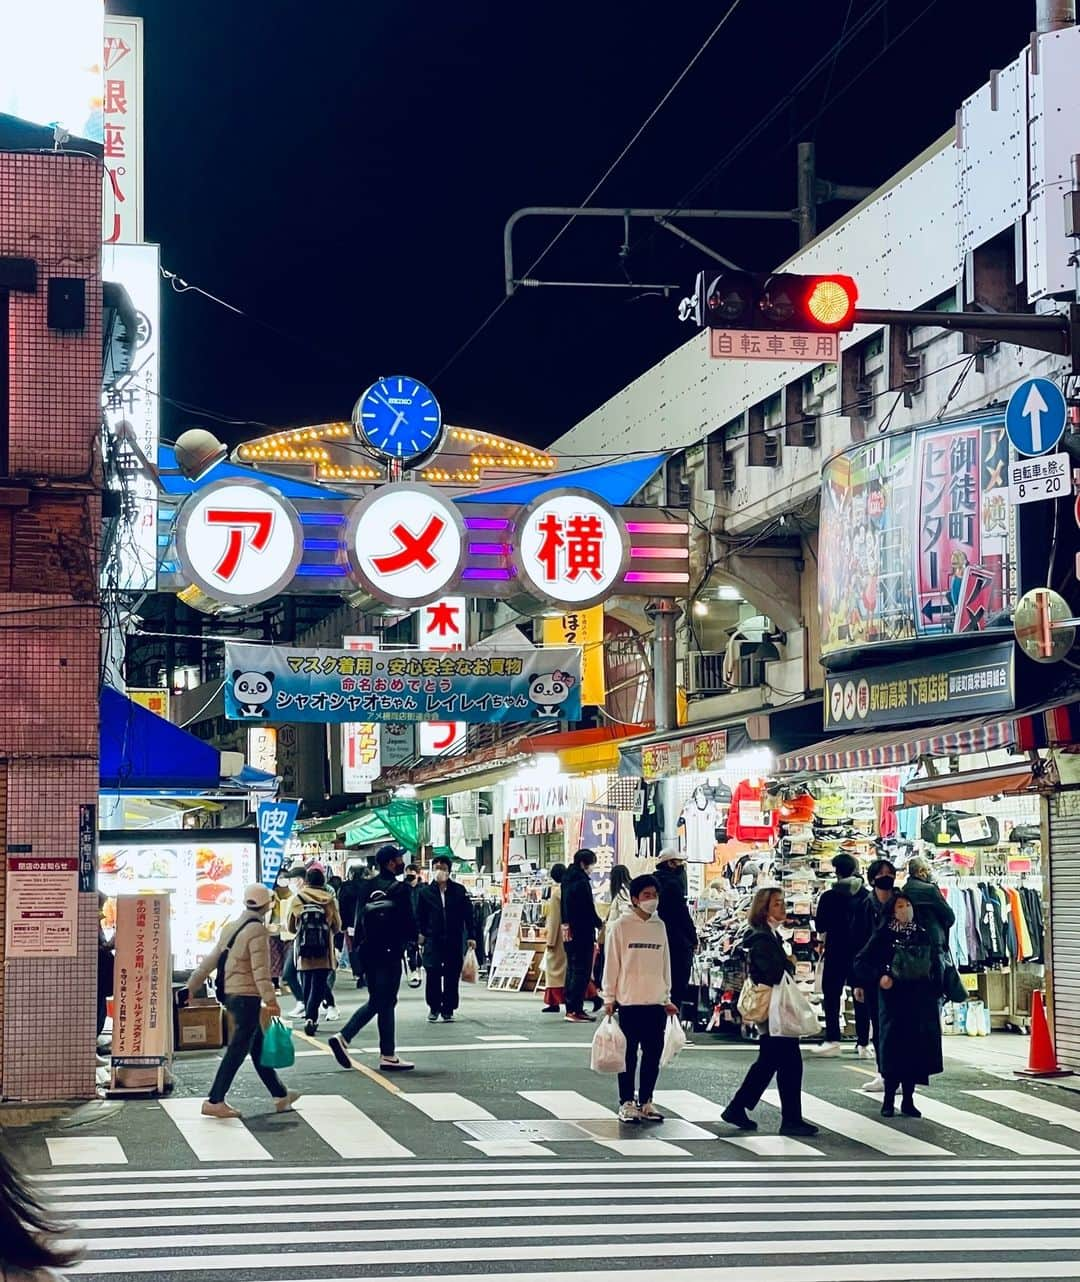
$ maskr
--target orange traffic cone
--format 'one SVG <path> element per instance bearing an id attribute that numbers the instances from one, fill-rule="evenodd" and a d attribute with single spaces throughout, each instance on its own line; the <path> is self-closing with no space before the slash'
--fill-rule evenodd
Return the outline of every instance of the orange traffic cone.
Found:
<path id="1" fill-rule="evenodd" d="M 1048 1028 L 1042 994 L 1039 990 L 1032 993 L 1031 1022 L 1031 1036 L 1029 1054 L 1029 1064 L 1026 1070 L 1014 1070 L 1018 1075 L 1040 1078 L 1071 1075 L 1072 1070 L 1060 1068 Z"/>

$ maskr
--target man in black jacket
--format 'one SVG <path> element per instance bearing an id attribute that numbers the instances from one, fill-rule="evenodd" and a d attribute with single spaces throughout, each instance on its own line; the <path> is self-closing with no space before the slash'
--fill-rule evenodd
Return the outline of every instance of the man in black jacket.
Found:
<path id="1" fill-rule="evenodd" d="M 819 1056 L 834 1056 L 840 1053 L 840 1010 L 845 986 L 854 984 L 852 965 L 855 954 L 864 942 L 865 920 L 871 895 L 858 871 L 858 863 L 854 856 L 842 851 L 831 860 L 837 880 L 819 899 L 815 915 L 816 930 L 824 949 L 822 991 L 826 1025 L 824 1044 L 812 1051 Z M 866 1002 L 855 1002 L 855 1014 L 857 1053 L 860 1058 L 870 1058 L 870 1016 Z"/>
<path id="2" fill-rule="evenodd" d="M 465 888 L 451 878 L 451 859 L 443 854 L 432 858 L 433 881 L 420 886 L 417 897 L 419 930 L 423 964 L 426 974 L 426 998 L 429 1010 L 428 1022 L 436 1022 L 441 1015 L 444 1022 L 451 1022 L 459 1003 L 460 977 L 466 949 L 475 946 L 475 932 L 472 905 Z"/>
<path id="3" fill-rule="evenodd" d="M 561 909 L 562 929 L 567 959 L 567 976 L 565 986 L 566 1020 L 570 1022 L 594 1022 L 593 1017 L 585 1013 L 583 1008 L 585 996 L 592 970 L 597 929 L 603 924 L 596 911 L 589 871 L 596 863 L 596 854 L 590 849 L 580 849 L 574 854 L 572 865 L 564 875 L 561 885 Z"/>
<path id="4" fill-rule="evenodd" d="M 916 923 L 928 932 L 933 946 L 942 958 L 948 951 L 949 933 L 955 922 L 955 914 L 932 879 L 932 867 L 930 861 L 922 856 L 914 856 L 907 865 L 908 876 L 903 892 L 913 905 Z"/>
<path id="5" fill-rule="evenodd" d="M 668 937 L 672 976 L 671 999 L 674 1004 L 680 1006 L 688 1000 L 693 957 L 699 941 L 688 904 L 686 868 L 686 859 L 675 850 L 664 849 L 658 858 L 655 875 L 659 888 L 659 903 L 658 914 L 665 926 Z"/>
<path id="6" fill-rule="evenodd" d="M 355 1035 L 375 1017 L 378 1021 L 380 1048 L 380 1068 L 384 1071 L 406 1071 L 415 1066 L 396 1055 L 395 1009 L 402 975 L 402 957 L 407 946 L 416 944 L 417 932 L 410 887 L 398 879 L 405 866 L 404 851 L 389 845 L 380 848 L 375 856 L 380 870 L 376 877 L 363 882 L 358 890 L 354 940 L 362 950 L 363 964 L 368 986 L 369 1001 L 351 1016 L 340 1034 L 329 1038 L 329 1046 L 341 1067 L 352 1068 L 347 1048 Z"/>
<path id="7" fill-rule="evenodd" d="M 880 858 L 871 862 L 867 870 L 867 879 L 873 889 L 864 901 L 853 932 L 852 942 L 854 954 L 858 954 L 888 917 L 895 894 L 896 867 L 889 859 Z M 870 1020 L 878 1073 L 858 1088 L 863 1091 L 872 1092 L 884 1089 L 884 1079 L 881 1072 L 878 1019 L 879 1007 L 876 993 L 865 994 L 862 988 L 855 988 L 854 993 L 855 1001 L 866 1006 Z"/>

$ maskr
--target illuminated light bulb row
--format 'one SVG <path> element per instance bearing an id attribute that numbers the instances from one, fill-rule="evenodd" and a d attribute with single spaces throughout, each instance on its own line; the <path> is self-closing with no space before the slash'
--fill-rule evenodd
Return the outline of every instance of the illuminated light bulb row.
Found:
<path id="1" fill-rule="evenodd" d="M 431 468 L 423 470 L 422 479 L 434 482 L 452 482 L 467 483 L 476 482 L 481 479 L 479 472 L 474 470 L 457 469 L 452 473 L 444 469 Z"/>
<path id="2" fill-rule="evenodd" d="M 331 479 L 343 479 L 354 480 L 379 479 L 383 477 L 383 473 L 377 469 L 360 465 L 352 465 L 348 467 L 343 467 L 336 465 L 319 466 L 317 473 L 318 478 Z"/>

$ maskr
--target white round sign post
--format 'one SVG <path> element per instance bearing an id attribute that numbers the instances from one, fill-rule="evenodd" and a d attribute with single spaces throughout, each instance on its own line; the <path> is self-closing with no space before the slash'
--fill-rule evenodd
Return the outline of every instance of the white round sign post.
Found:
<path id="1" fill-rule="evenodd" d="M 398 483 L 376 490 L 355 508 L 349 521 L 347 543 L 355 573 L 363 588 L 380 601 L 404 609 L 425 605 L 446 594 L 458 579 L 466 551 L 465 528 L 456 507 L 428 486 Z"/>
<path id="2" fill-rule="evenodd" d="M 213 483 L 187 498 L 176 521 L 175 547 L 184 577 L 217 602 L 239 606 L 254 606 L 282 592 L 291 582 L 303 555 L 303 530 L 295 509 L 278 493 L 264 486 L 261 481 L 237 479 Z"/>
<path id="3" fill-rule="evenodd" d="M 584 608 L 606 600 L 626 570 L 630 551 L 626 530 L 616 513 L 605 503 L 582 491 L 568 490 L 536 500 L 518 517 L 514 557 L 519 583 L 528 594 L 552 606 Z"/>

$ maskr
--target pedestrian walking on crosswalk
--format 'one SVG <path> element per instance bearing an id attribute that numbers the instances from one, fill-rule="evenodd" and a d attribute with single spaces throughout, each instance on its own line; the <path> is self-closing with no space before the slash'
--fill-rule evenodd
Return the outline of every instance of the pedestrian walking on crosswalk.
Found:
<path id="1" fill-rule="evenodd" d="M 186 988 L 178 996 L 181 1005 L 202 986 L 212 973 L 216 974 L 216 996 L 229 1013 L 230 1039 L 202 1109 L 203 1115 L 220 1119 L 236 1118 L 241 1115 L 226 1102 L 226 1096 L 244 1059 L 250 1055 L 254 1068 L 274 1100 L 278 1113 L 290 1109 L 300 1095 L 285 1088 L 274 1070 L 262 1065 L 263 1036 L 260 1017 L 263 1005 L 271 1016 L 280 1016 L 281 1012 L 271 975 L 267 921 L 271 908 L 271 893 L 259 883 L 249 885 L 244 892 L 244 912 L 224 928 L 214 949 L 191 975 Z"/>
<path id="2" fill-rule="evenodd" d="M 53 1270 L 69 1266 L 78 1259 L 78 1253 L 53 1244 L 61 1232 L 60 1226 L 55 1225 L 41 1204 L 36 1193 L 22 1177 L 7 1157 L 0 1151 L 0 1275 L 8 1282 L 61 1282 Z"/>
<path id="3" fill-rule="evenodd" d="M 659 1073 L 667 1016 L 679 1013 L 672 1001 L 672 974 L 670 949 L 665 924 L 658 918 L 659 886 L 656 877 L 645 875 L 634 878 L 629 884 L 630 911 L 621 915 L 606 937 L 603 994 L 606 1015 L 611 1016 L 618 1009 L 619 1024 L 626 1041 L 625 1069 L 618 1075 L 620 1100 L 619 1121 L 629 1124 L 664 1122 L 664 1117 L 654 1105 L 653 1094 Z"/>
<path id="4" fill-rule="evenodd" d="M 748 1115 L 757 1105 L 775 1074 L 781 1105 L 780 1134 L 790 1136 L 809 1136 L 817 1133 L 817 1127 L 805 1121 L 802 1112 L 801 1087 L 803 1070 L 799 1038 L 771 1036 L 767 1022 L 759 1025 L 758 1055 L 735 1096 L 722 1115 L 723 1120 L 743 1130 L 757 1130 L 757 1124 Z M 775 986 L 788 974 L 794 973 L 794 963 L 783 950 L 777 931 L 786 919 L 787 912 L 784 894 L 780 889 L 767 887 L 756 891 L 748 916 L 749 928 L 741 943 L 748 956 L 749 977 L 754 983 Z"/>
<path id="5" fill-rule="evenodd" d="M 439 855 L 432 859 L 433 881 L 420 886 L 415 898 L 418 911 L 418 924 L 426 982 L 425 996 L 429 1010 L 429 1022 L 435 1022 L 441 1017 L 444 1022 L 452 1022 L 459 1004 L 460 978 L 467 948 L 475 946 L 475 932 L 472 905 L 465 887 L 451 879 L 452 862 L 449 856 Z"/>
<path id="6" fill-rule="evenodd" d="M 334 937 L 343 930 L 336 898 L 326 886 L 325 872 L 319 867 L 313 866 L 306 871 L 304 888 L 296 894 L 288 909 L 288 925 L 295 934 L 293 949 L 303 989 L 306 1021 L 305 1033 L 312 1037 L 317 1030 L 322 1006 L 332 1004 L 331 981 L 337 962 Z"/>
<path id="7" fill-rule="evenodd" d="M 376 877 L 363 883 L 358 893 L 355 937 L 363 951 L 363 967 L 368 983 L 369 1000 L 350 1017 L 340 1034 L 329 1038 L 330 1049 L 343 1069 L 353 1067 L 348 1051 L 352 1038 L 373 1019 L 377 1019 L 380 1045 L 380 1067 L 386 1071 L 409 1071 L 415 1066 L 396 1055 L 395 1011 L 402 975 L 402 959 L 407 946 L 416 946 L 417 930 L 410 886 L 398 880 L 405 867 L 404 851 L 388 844 L 380 848 L 375 856 L 380 870 Z"/>

